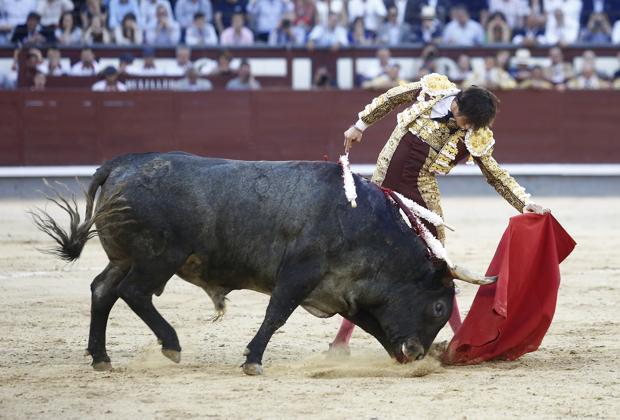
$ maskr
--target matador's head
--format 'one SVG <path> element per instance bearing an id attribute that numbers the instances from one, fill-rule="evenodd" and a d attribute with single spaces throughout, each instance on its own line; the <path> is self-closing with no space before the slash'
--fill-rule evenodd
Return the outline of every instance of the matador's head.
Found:
<path id="1" fill-rule="evenodd" d="M 459 92 L 452 103 L 451 110 L 459 128 L 466 130 L 471 129 L 477 129 L 490 126 L 494 119 L 496 114 L 499 101 L 497 97 L 491 92 L 483 88 L 475 86 L 471 86 Z"/>

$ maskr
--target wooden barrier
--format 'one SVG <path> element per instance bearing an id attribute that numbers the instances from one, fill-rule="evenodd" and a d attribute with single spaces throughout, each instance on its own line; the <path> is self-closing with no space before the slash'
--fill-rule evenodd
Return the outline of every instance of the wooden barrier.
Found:
<path id="1" fill-rule="evenodd" d="M 208 156 L 247 159 L 283 160 L 294 159 L 320 160 L 325 156 L 334 161 L 342 150 L 342 132 L 356 120 L 357 113 L 376 93 L 361 91 L 282 91 L 182 93 L 162 91 L 115 93 L 97 93 L 79 90 L 36 92 L 26 91 L 4 92 L 0 97 L 0 165 L 41 165 L 96 164 L 115 155 L 130 152 L 181 150 Z M 617 111 L 620 107 L 620 91 L 595 92 L 503 91 L 497 93 L 501 101 L 500 110 L 494 129 L 497 141 L 495 155 L 499 161 L 509 163 L 620 163 L 620 149 L 613 144 L 617 139 Z M 395 112 L 366 131 L 363 143 L 354 148 L 351 159 L 356 163 L 373 163 L 396 121 Z"/>

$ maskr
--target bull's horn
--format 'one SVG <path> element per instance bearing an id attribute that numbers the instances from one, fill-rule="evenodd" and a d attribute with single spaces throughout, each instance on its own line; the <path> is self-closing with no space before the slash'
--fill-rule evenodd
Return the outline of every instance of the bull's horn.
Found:
<path id="1" fill-rule="evenodd" d="M 486 285 L 491 284 L 496 282 L 498 277 L 496 276 L 485 276 L 473 273 L 469 270 L 460 266 L 454 265 L 450 268 L 450 272 L 455 279 L 461 280 L 470 283 L 480 285 Z"/>

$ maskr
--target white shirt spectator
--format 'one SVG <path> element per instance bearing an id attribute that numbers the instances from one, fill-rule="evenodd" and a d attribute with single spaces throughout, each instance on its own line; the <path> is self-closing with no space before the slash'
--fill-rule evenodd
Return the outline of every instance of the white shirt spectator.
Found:
<path id="1" fill-rule="evenodd" d="M 509 26 L 514 29 L 522 26 L 523 22 L 523 17 L 529 15 L 530 11 L 530 8 L 527 0 L 489 0 L 489 13 L 499 12 L 503 13 Z"/>
<path id="2" fill-rule="evenodd" d="M 329 3 L 325 0 L 319 0 L 316 2 L 317 16 L 317 25 L 326 24 L 328 20 L 328 16 L 330 12 L 340 16 L 343 14 L 345 6 L 343 0 L 333 0 Z"/>
<path id="3" fill-rule="evenodd" d="M 182 28 L 186 28 L 191 25 L 195 14 L 198 12 L 203 12 L 208 23 L 213 21 L 213 12 L 211 2 L 208 0 L 177 0 L 174 11 L 176 19 Z"/>
<path id="4" fill-rule="evenodd" d="M 469 46 L 478 45 L 483 43 L 485 34 L 481 25 L 477 22 L 471 19 L 469 19 L 463 26 L 455 20 L 451 21 L 445 26 L 443 34 L 443 41 L 447 44 Z"/>
<path id="5" fill-rule="evenodd" d="M 561 9 L 566 19 L 570 21 L 575 21 L 579 26 L 579 20 L 582 7 L 582 0 L 546 0 L 542 3 L 543 7 L 543 11 L 547 14 L 547 23 L 549 23 L 549 20 L 554 20 L 553 12 L 557 9 Z"/>
<path id="6" fill-rule="evenodd" d="M 562 15 L 564 13 L 561 9 L 557 9 L 552 13 L 553 19 L 548 16 L 545 31 L 545 41 L 547 44 L 554 45 L 559 43 L 565 45 L 571 44 L 576 42 L 578 37 L 580 28 L 578 19 L 569 19 Z"/>
<path id="7" fill-rule="evenodd" d="M 348 41 L 347 32 L 345 28 L 338 26 L 331 28 L 327 26 L 322 25 L 318 26 L 315 26 L 307 38 L 317 46 L 322 47 L 329 47 L 337 45 L 342 46 L 348 46 Z"/>
<path id="8" fill-rule="evenodd" d="M 90 65 L 85 65 L 81 60 L 72 66 L 69 74 L 73 76 L 94 76 L 98 74 L 100 70 L 100 67 L 97 61 L 94 62 Z"/>
<path id="9" fill-rule="evenodd" d="M 49 75 L 56 76 L 60 76 L 64 75 L 69 74 L 71 70 L 68 64 L 62 60 L 59 62 L 59 66 L 54 68 L 50 74 L 49 64 L 48 60 L 46 60 L 37 66 L 37 70 L 47 76 Z"/>
<path id="10" fill-rule="evenodd" d="M 39 0 L 37 7 L 37 12 L 41 17 L 41 25 L 44 26 L 53 25 L 57 25 L 60 19 L 60 17 L 64 12 L 71 11 L 75 8 L 73 4 L 70 0 Z"/>
<path id="11" fill-rule="evenodd" d="M 613 44 L 620 44 L 620 20 L 617 20 L 614 25 L 612 31 L 612 36 L 611 34 Z"/>
<path id="12" fill-rule="evenodd" d="M 121 24 L 123 17 L 128 13 L 133 13 L 136 17 L 139 23 L 141 22 L 140 15 L 140 10 L 138 5 L 137 0 L 109 0 L 109 14 L 108 25 L 111 30 L 114 30 L 117 26 Z"/>
<path id="13" fill-rule="evenodd" d="M 78 27 L 74 27 L 70 34 L 68 36 L 64 36 L 64 32 L 58 27 L 55 31 L 55 37 L 59 44 L 64 45 L 80 45 L 82 42 L 82 30 Z"/>
<path id="14" fill-rule="evenodd" d="M 198 27 L 194 24 L 187 28 L 186 37 L 186 41 L 187 45 L 193 46 L 218 45 L 218 38 L 215 30 L 212 24 L 206 22 L 203 27 Z"/>
<path id="15" fill-rule="evenodd" d="M 162 17 L 161 20 L 157 20 L 154 25 L 146 29 L 145 33 L 146 43 L 152 45 L 160 45 L 173 46 L 178 44 L 180 39 L 181 31 L 179 24 L 168 15 L 167 17 Z"/>
<path id="16" fill-rule="evenodd" d="M 350 0 L 348 4 L 348 14 L 349 22 L 353 22 L 358 17 L 363 17 L 365 29 L 376 33 L 383 20 L 387 15 L 387 10 L 382 0 Z"/>
<path id="17" fill-rule="evenodd" d="M 141 21 L 137 22 L 142 25 L 143 28 L 148 28 L 154 25 L 156 21 L 156 10 L 159 5 L 163 6 L 166 10 L 169 16 L 173 16 L 173 13 L 170 4 L 169 0 L 140 0 L 140 17 Z"/>
<path id="18" fill-rule="evenodd" d="M 258 34 L 269 34 L 273 29 L 277 28 L 284 13 L 292 11 L 294 7 L 293 2 L 281 0 L 255 0 L 248 5 L 248 13 L 254 16 L 255 22 L 255 29 Z"/>
<path id="19" fill-rule="evenodd" d="M 31 12 L 36 11 L 37 7 L 37 0 L 0 0 L 0 28 L 6 28 L 5 30 L 9 31 L 16 26 L 26 22 L 27 15 Z"/>
<path id="20" fill-rule="evenodd" d="M 125 92 L 127 91 L 127 87 L 122 83 L 118 81 L 117 80 L 116 85 L 114 88 L 110 88 L 107 83 L 106 80 L 101 80 L 93 84 L 91 89 L 92 91 L 103 92 L 110 91 Z"/>
<path id="21" fill-rule="evenodd" d="M 114 29 L 114 40 L 117 45 L 139 45 L 143 44 L 143 32 L 139 29 L 135 31 L 134 35 L 135 39 L 133 41 L 124 35 L 123 29 L 121 24 Z"/>

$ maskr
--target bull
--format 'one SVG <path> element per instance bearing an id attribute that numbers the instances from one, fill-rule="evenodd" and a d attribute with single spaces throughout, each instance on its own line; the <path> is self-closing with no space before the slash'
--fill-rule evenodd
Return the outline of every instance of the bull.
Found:
<path id="1" fill-rule="evenodd" d="M 436 336 L 451 315 L 454 292 L 453 276 L 444 262 L 433 262 L 428 257 L 426 245 L 403 221 L 398 210 L 377 186 L 355 175 L 358 207 L 351 208 L 343 193 L 340 166 L 327 162 L 254 162 L 204 158 L 180 152 L 123 155 L 104 163 L 95 173 L 87 191 L 85 220 L 81 220 L 76 203 L 58 194 L 48 197 L 70 214 L 70 228 L 66 230 L 44 211 L 33 213 L 35 224 L 59 244 L 53 251 L 67 262 L 79 258 L 86 241 L 97 234 L 109 260 L 108 265 L 92 282 L 90 330 L 87 351 L 96 370 L 111 369 L 111 362 L 106 349 L 106 325 L 111 309 L 120 297 L 146 323 L 161 343 L 163 355 L 176 362 L 180 361 L 181 348 L 176 332 L 153 305 L 152 297 L 162 293 L 167 282 L 174 274 L 203 289 L 213 301 L 219 319 L 225 312 L 225 296 L 233 290 L 247 289 L 271 295 L 263 322 L 245 350 L 244 373 L 251 375 L 262 373 L 262 357 L 269 340 L 299 305 L 318 318 L 339 314 L 359 326 L 377 339 L 390 356 L 403 363 L 424 357 Z"/>

